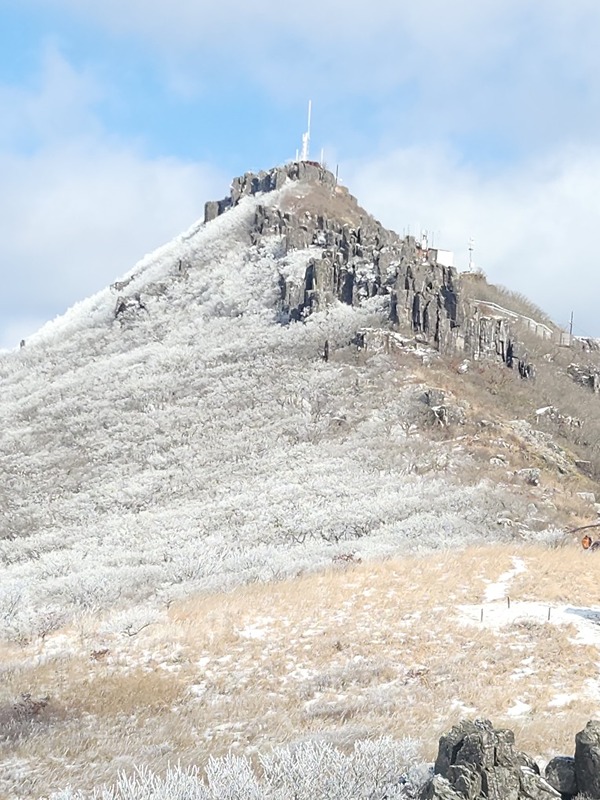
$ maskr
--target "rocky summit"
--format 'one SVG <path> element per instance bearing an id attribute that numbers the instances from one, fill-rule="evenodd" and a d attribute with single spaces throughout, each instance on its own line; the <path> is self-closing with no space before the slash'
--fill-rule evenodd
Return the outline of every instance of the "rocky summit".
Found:
<path id="1" fill-rule="evenodd" d="M 511 329 L 507 317 L 482 313 L 482 304 L 471 303 L 455 267 L 444 263 L 444 254 L 412 236 L 402 238 L 384 227 L 363 209 L 345 187 L 338 184 L 333 174 L 318 164 L 305 162 L 292 164 L 256 174 L 250 173 L 233 180 L 230 195 L 219 201 L 206 202 L 205 221 L 210 221 L 235 206 L 247 195 L 267 195 L 257 206 L 250 237 L 255 244 L 272 235 L 280 236 L 283 254 L 309 249 L 313 250 L 303 275 L 294 279 L 281 275 L 279 308 L 282 320 L 300 320 L 314 311 L 322 310 L 335 300 L 355 307 L 374 297 L 386 298 L 388 321 L 424 335 L 442 352 L 463 352 L 472 357 L 491 355 L 499 357 L 510 366 L 526 353 Z M 268 193 L 281 189 L 291 182 L 296 184 L 277 207 L 268 203 Z"/>

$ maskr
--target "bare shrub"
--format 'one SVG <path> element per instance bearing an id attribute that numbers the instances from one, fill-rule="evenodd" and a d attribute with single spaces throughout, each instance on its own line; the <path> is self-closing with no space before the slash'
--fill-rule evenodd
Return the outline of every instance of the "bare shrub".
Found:
<path id="1" fill-rule="evenodd" d="M 481 271 L 471 274 L 467 273 L 461 274 L 461 281 L 469 299 L 492 302 L 516 313 L 550 326 L 555 325 L 546 313 L 524 295 L 500 285 L 488 284 L 485 274 Z"/>
<path id="2" fill-rule="evenodd" d="M 83 800 L 87 797 L 99 800 L 285 800 L 292 797 L 296 800 L 400 800 L 415 797 L 428 775 L 426 770 L 419 767 L 417 743 L 413 740 L 396 741 L 386 737 L 373 741 L 358 741 L 349 756 L 324 741 L 309 741 L 273 751 L 272 755 L 260 757 L 260 770 L 255 770 L 248 758 L 231 755 L 210 760 L 203 777 L 196 768 L 170 767 L 162 777 L 145 768 L 139 769 L 131 775 L 121 774 L 115 786 L 98 789 L 91 795 L 67 789 L 51 795 L 51 800 Z"/>
<path id="3" fill-rule="evenodd" d="M 34 697 L 27 692 L 21 694 L 15 701 L 0 705 L 0 743 L 3 739 L 8 741 L 16 740 L 28 735 L 35 729 L 36 725 L 48 723 L 48 715 L 47 710 L 50 700 L 50 696 Z"/>

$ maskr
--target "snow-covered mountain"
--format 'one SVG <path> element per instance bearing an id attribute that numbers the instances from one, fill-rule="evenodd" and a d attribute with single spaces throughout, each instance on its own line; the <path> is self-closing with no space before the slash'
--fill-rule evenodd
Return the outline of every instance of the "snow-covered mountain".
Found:
<path id="1" fill-rule="evenodd" d="M 206 219 L 141 261 L 119 281 L 46 325 L 18 351 L 0 355 L 0 640 L 43 649 L 39 658 L 54 664 L 44 645 L 54 633 L 70 640 L 92 615 L 134 636 L 157 612 L 199 591 L 217 591 L 314 572 L 327 567 L 499 541 L 558 540 L 565 521 L 574 525 L 594 512 L 593 483 L 577 468 L 577 456 L 553 433 L 577 429 L 572 417 L 547 413 L 536 428 L 534 411 L 545 396 L 543 369 L 537 387 L 503 365 L 504 321 L 491 324 L 478 308 L 469 327 L 461 327 L 462 304 L 457 275 L 377 223 L 320 168 L 296 167 L 235 180 L 230 198 L 207 206 Z M 497 355 L 499 362 L 473 359 L 473 341 Z M 596 397 L 563 376 L 584 397 Z"/>
<path id="2" fill-rule="evenodd" d="M 336 552 L 359 549 L 366 557 L 497 536 L 497 519 L 503 509 L 497 489 L 475 474 L 465 480 L 466 454 L 440 441 L 435 447 L 415 424 L 424 388 L 415 371 L 395 370 L 385 353 L 366 360 L 350 342 L 361 327 L 380 324 L 384 313 L 377 297 L 356 308 L 338 302 L 296 324 L 283 325 L 277 320 L 281 278 L 300 281 L 317 246 L 284 252 L 280 233 L 251 242 L 258 205 L 275 209 L 300 194 L 309 206 L 313 184 L 288 181 L 280 190 L 243 197 L 236 206 L 206 224 L 199 224 L 138 263 L 119 283 L 82 302 L 35 334 L 22 349 L 0 359 L 2 513 L 0 615 L 5 627 L 35 625 L 36 610 L 51 606 L 71 610 L 136 602 L 166 592 L 268 578 L 327 563 Z M 321 357 L 326 340 L 332 354 L 328 363 Z"/>

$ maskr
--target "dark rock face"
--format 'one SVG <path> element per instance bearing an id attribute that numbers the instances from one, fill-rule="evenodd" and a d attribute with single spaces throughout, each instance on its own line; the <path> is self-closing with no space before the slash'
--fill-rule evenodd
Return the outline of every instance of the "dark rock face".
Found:
<path id="1" fill-rule="evenodd" d="M 319 194 L 320 202 L 315 207 L 289 208 L 266 204 L 257 207 L 250 238 L 253 244 L 259 244 L 266 236 L 281 236 L 282 255 L 312 247 L 303 281 L 280 277 L 279 319 L 284 322 L 301 320 L 335 300 L 355 306 L 374 296 L 382 296 L 391 323 L 423 335 L 441 352 L 464 351 L 474 358 L 485 357 L 501 361 L 509 368 L 518 368 L 522 378 L 533 378 L 534 371 L 521 347 L 511 334 L 508 320 L 484 315 L 479 307 L 470 307 L 464 299 L 457 271 L 438 262 L 438 251 L 410 236 L 401 238 L 361 209 L 345 188 L 338 186 L 334 175 L 315 162 L 295 162 L 264 172 L 248 173 L 233 180 L 229 196 L 221 200 L 208 202 L 205 207 L 205 221 L 208 222 L 236 205 L 246 196 L 274 191 L 290 181 L 304 182 Z M 340 202 L 346 213 L 339 213 Z"/>
<path id="2" fill-rule="evenodd" d="M 205 205 L 205 221 L 209 221 L 240 202 L 243 197 L 280 188 L 288 180 L 306 181 L 330 193 L 333 208 L 340 197 L 353 208 L 353 224 L 324 213 L 297 213 L 268 205 L 258 205 L 250 240 L 256 245 L 268 235 L 281 235 L 283 254 L 315 246 L 320 254 L 310 257 L 302 285 L 292 283 L 281 276 L 279 312 L 282 320 L 300 320 L 336 299 L 350 305 L 357 305 L 374 296 L 385 296 L 391 322 L 410 325 L 414 331 L 424 333 L 442 350 L 454 350 L 461 317 L 458 274 L 455 269 L 437 264 L 436 250 L 424 248 L 412 237 L 401 238 L 364 212 L 344 188 L 337 186 L 333 174 L 316 164 L 299 162 L 256 174 L 248 173 L 232 182 L 230 196 L 220 201 L 211 201 Z"/>
<path id="3" fill-rule="evenodd" d="M 420 800 L 552 800 L 572 800 L 577 796 L 600 800 L 600 721 L 591 721 L 576 736 L 575 757 L 557 756 L 548 763 L 543 778 L 536 763 L 514 747 L 514 735 L 511 730 L 495 729 L 488 720 L 463 721 L 440 738 L 438 754 L 435 762 L 433 778 L 423 787 Z"/>
<path id="4" fill-rule="evenodd" d="M 510 730 L 494 729 L 489 720 L 464 721 L 441 737 L 434 772 L 434 777 L 423 789 L 422 800 L 478 800 L 482 798 L 493 800 L 560 800 L 561 796 L 540 774 L 536 764 L 524 754 L 514 748 L 514 735 Z"/>
<path id="5" fill-rule="evenodd" d="M 600 798 L 600 721 L 589 721 L 584 730 L 579 732 L 576 736 L 575 763 L 575 772 L 576 784 L 579 792 L 593 798 Z"/>
<path id="6" fill-rule="evenodd" d="M 545 771 L 545 776 L 548 783 L 562 795 L 573 796 L 577 794 L 577 784 L 575 766 L 575 758 L 563 756 L 559 756 L 552 759 L 547 765 Z"/>

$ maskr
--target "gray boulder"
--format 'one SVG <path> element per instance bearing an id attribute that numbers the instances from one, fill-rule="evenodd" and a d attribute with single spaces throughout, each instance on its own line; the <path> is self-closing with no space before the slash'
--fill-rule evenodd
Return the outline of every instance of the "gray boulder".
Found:
<path id="1" fill-rule="evenodd" d="M 514 747 L 514 735 L 511 731 L 502 729 L 495 730 L 489 720 L 462 721 L 440 738 L 438 753 L 434 768 L 434 777 L 424 788 L 421 796 L 422 800 L 452 800 L 456 797 L 466 800 L 542 800 L 560 800 L 561 794 L 540 774 L 537 764 Z"/>
<path id="2" fill-rule="evenodd" d="M 436 775 L 427 783 L 420 800 L 464 800 L 464 795 L 459 794 L 452 788 L 447 780 L 439 775 Z"/>
<path id="3" fill-rule="evenodd" d="M 581 794 L 585 794 L 592 798 L 600 798 L 600 721 L 592 720 L 587 723 L 585 728 L 576 735 L 575 764 L 575 773 L 577 789 Z"/>
<path id="4" fill-rule="evenodd" d="M 577 784 L 575 770 L 575 759 L 571 757 L 561 756 L 557 756 L 548 763 L 545 769 L 545 777 L 549 784 L 557 791 L 564 795 L 569 795 L 573 796 L 577 794 Z"/>
<path id="5" fill-rule="evenodd" d="M 219 201 L 209 201 L 205 203 L 205 223 L 209 222 L 216 218 L 219 214 Z"/>

